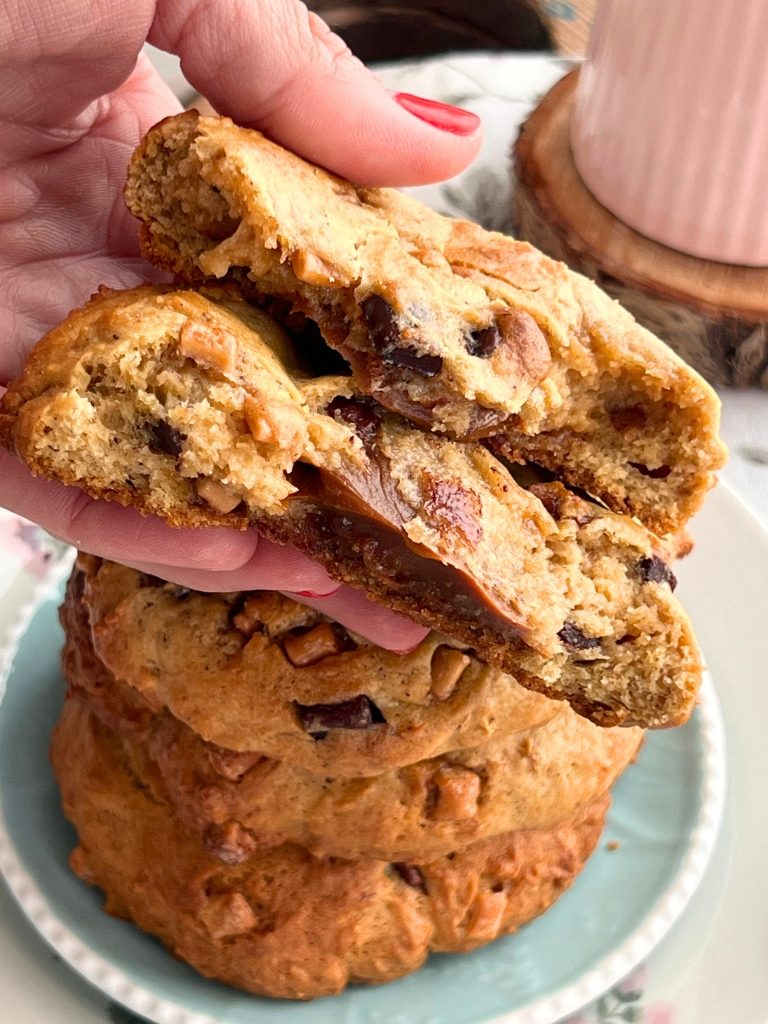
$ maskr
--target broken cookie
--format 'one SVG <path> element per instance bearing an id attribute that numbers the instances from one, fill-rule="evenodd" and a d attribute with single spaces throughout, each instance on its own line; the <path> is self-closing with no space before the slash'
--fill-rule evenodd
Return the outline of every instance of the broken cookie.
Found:
<path id="1" fill-rule="evenodd" d="M 522 484 L 483 446 L 422 432 L 358 394 L 348 377 L 307 375 L 280 326 L 229 289 L 183 290 L 146 286 L 122 293 L 103 291 L 42 340 L 0 404 L 0 439 L 37 473 L 163 517 L 173 525 L 254 525 L 273 540 L 293 544 L 323 564 L 334 578 L 365 590 L 371 598 L 439 631 L 511 675 L 525 687 L 561 699 L 600 724 L 672 725 L 685 720 L 694 704 L 702 669 L 691 627 L 671 591 L 671 579 L 652 560 L 665 561 L 661 542 L 637 523 L 572 494 L 560 482 Z M 309 652 L 298 643 L 294 661 L 326 652 L 334 637 L 323 634 Z"/>
<path id="2" fill-rule="evenodd" d="M 394 190 L 359 188 L 309 164 L 251 130 L 239 128 L 226 118 L 207 118 L 192 112 L 166 119 L 150 131 L 133 157 L 125 193 L 129 208 L 143 222 L 142 243 L 146 257 L 191 282 L 222 277 L 237 281 L 249 298 L 276 297 L 310 317 L 351 365 L 356 388 L 423 427 L 459 438 L 486 437 L 492 448 L 513 461 L 534 461 L 593 494 L 615 511 L 629 513 L 662 534 L 679 530 L 699 506 L 725 456 L 717 434 L 719 407 L 715 393 L 696 373 L 592 283 L 525 244 L 465 221 L 443 217 Z"/>

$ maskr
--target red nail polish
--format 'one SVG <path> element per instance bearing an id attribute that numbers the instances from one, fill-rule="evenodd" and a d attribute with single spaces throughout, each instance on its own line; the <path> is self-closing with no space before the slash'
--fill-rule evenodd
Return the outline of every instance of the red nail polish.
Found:
<path id="1" fill-rule="evenodd" d="M 414 116 L 439 129 L 460 136 L 470 136 L 477 130 L 481 120 L 475 114 L 462 108 L 406 93 L 397 93 L 393 96 L 397 103 Z"/>
<path id="2" fill-rule="evenodd" d="M 294 596 L 315 599 L 327 598 L 336 594 L 341 589 L 341 585 L 335 585 L 333 590 L 320 593 L 314 591 L 306 590 L 292 592 Z"/>

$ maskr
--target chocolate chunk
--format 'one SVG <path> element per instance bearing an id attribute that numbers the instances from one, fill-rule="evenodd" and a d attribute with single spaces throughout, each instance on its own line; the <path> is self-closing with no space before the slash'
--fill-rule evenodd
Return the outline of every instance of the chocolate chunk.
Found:
<path id="1" fill-rule="evenodd" d="M 581 497 L 578 495 L 574 495 L 572 490 L 566 487 L 561 490 L 549 484 L 534 484 L 528 488 L 529 492 L 535 495 L 542 503 L 552 517 L 556 520 L 567 518 L 573 521 L 580 527 L 584 526 L 594 521 L 597 517 L 587 506 L 581 511 L 573 511 L 575 504 L 573 497 Z M 565 502 L 569 492 L 572 497 L 570 503 Z"/>
<path id="2" fill-rule="evenodd" d="M 421 354 L 410 348 L 394 348 L 385 350 L 381 354 L 384 362 L 413 370 L 422 376 L 432 377 L 438 374 L 442 368 L 443 360 L 441 356 L 429 354 Z"/>
<path id="3" fill-rule="evenodd" d="M 645 464 L 633 462 L 629 462 L 630 465 L 643 475 L 652 479 L 666 479 L 672 472 L 671 467 L 664 465 L 654 468 L 650 468 Z"/>
<path id="4" fill-rule="evenodd" d="M 428 496 L 424 504 L 424 511 L 437 525 L 439 529 L 458 530 L 470 544 L 479 542 L 483 535 L 483 529 L 478 517 L 482 511 L 481 500 L 475 492 L 467 489 L 457 479 L 441 480 L 431 478 L 428 483 Z"/>
<path id="5" fill-rule="evenodd" d="M 398 413 L 416 425 L 429 430 L 433 428 L 438 404 L 430 406 L 415 401 L 402 390 L 402 376 L 396 368 L 392 367 L 379 374 L 379 382 L 371 391 L 371 395 L 382 406 L 390 411 Z M 467 425 L 466 432 L 462 431 L 461 439 L 472 440 L 481 439 L 494 432 L 507 417 L 504 412 L 487 408 L 479 404 L 475 404 L 467 408 Z"/>
<path id="6" fill-rule="evenodd" d="M 489 358 L 502 342 L 502 336 L 497 324 L 493 323 L 490 327 L 470 333 L 465 339 L 465 346 L 469 354 L 481 358 Z"/>
<path id="7" fill-rule="evenodd" d="M 368 330 L 371 343 L 378 352 L 397 346 L 400 341 L 400 333 L 395 312 L 381 296 L 371 294 L 361 304 L 361 309 L 365 325 Z"/>
<path id="8" fill-rule="evenodd" d="M 380 413 L 374 408 L 372 404 L 359 399 L 348 398 L 343 396 L 337 396 L 327 405 L 327 410 L 331 415 L 336 416 L 352 427 L 361 439 L 366 447 L 372 446 L 378 434 L 381 423 Z"/>
<path id="9" fill-rule="evenodd" d="M 554 472 L 536 463 L 527 461 L 523 464 L 510 462 L 505 451 L 496 444 L 497 439 L 489 438 L 486 445 L 506 466 L 517 483 L 534 494 L 544 502 L 543 493 L 539 488 L 544 485 L 555 483 L 561 484 L 569 494 L 576 496 L 586 503 L 588 509 L 593 506 L 605 509 L 606 507 L 599 499 L 585 490 L 571 483 Z M 597 516 L 587 510 L 572 517 L 580 526 L 590 522 Z M 562 514 L 554 517 L 561 518 Z"/>
<path id="10" fill-rule="evenodd" d="M 641 578 L 644 582 L 667 583 L 673 592 L 677 585 L 677 579 L 667 564 L 660 557 L 655 556 L 643 558 L 637 563 Z"/>
<path id="11" fill-rule="evenodd" d="M 393 862 L 392 866 L 405 883 L 410 886 L 420 890 L 426 894 L 427 890 L 426 881 L 422 872 L 417 866 L 403 862 Z"/>
<path id="12" fill-rule="evenodd" d="M 553 362 L 546 337 L 532 316 L 522 310 L 509 307 L 496 312 L 494 324 L 465 337 L 464 344 L 469 353 L 481 358 L 494 357 L 494 368 L 501 376 L 516 382 L 516 386 L 525 389 L 521 394 L 527 393 L 546 376 Z"/>
<path id="13" fill-rule="evenodd" d="M 601 643 L 600 638 L 589 637 L 573 623 L 569 622 L 565 622 L 563 628 L 558 632 L 558 636 L 565 645 L 574 649 L 581 650 L 599 648 Z"/>
<path id="14" fill-rule="evenodd" d="M 640 406 L 632 406 L 613 409 L 608 412 L 609 418 L 612 425 L 617 431 L 623 432 L 630 429 L 641 429 L 646 425 L 647 417 L 645 410 Z"/>
<path id="15" fill-rule="evenodd" d="M 521 621 L 519 612 L 482 587 L 466 572 L 438 561 L 430 553 L 404 541 L 401 526 L 407 520 L 389 502 L 383 473 L 377 491 L 373 482 L 365 498 L 371 503 L 366 507 L 360 493 L 342 490 L 337 481 L 318 471 L 296 475 L 295 466 L 290 478 L 300 489 L 291 499 L 306 507 L 301 522 L 302 536 L 308 538 L 324 552 L 328 564 L 343 566 L 362 564 L 371 577 L 375 577 L 384 594 L 395 596 L 416 609 L 439 605 L 443 614 L 460 620 L 471 614 L 478 625 L 503 639 L 504 643 L 519 648 L 528 639 L 528 627 Z"/>
<path id="16" fill-rule="evenodd" d="M 384 362 L 413 370 L 423 376 L 432 377 L 441 371 L 443 361 L 441 356 L 425 353 L 421 353 L 410 347 L 402 345 L 401 332 L 395 312 L 384 299 L 374 294 L 367 297 L 361 304 L 361 308 L 365 325 L 368 330 L 371 343 Z"/>
<path id="17" fill-rule="evenodd" d="M 545 483 L 537 483 L 528 488 L 529 492 L 539 499 L 553 519 L 557 520 L 561 519 L 563 514 L 564 492 Z"/>
<path id="18" fill-rule="evenodd" d="M 386 720 L 377 706 L 365 695 L 361 695 L 342 702 L 310 705 L 295 704 L 298 716 L 303 729 L 316 739 L 323 739 L 330 729 L 364 730 L 378 724 L 385 724 Z"/>
<path id="19" fill-rule="evenodd" d="M 371 457 L 365 472 L 356 472 L 351 463 L 345 468 L 346 476 L 328 474 L 304 463 L 296 463 L 287 478 L 297 489 L 297 497 L 319 503 L 325 508 L 329 507 L 352 511 L 364 517 L 371 516 L 376 520 L 393 526 L 398 530 L 414 517 L 415 511 L 403 498 L 389 472 L 389 461 L 378 450 L 375 457 Z M 343 524 L 339 522 L 336 527 L 341 528 Z"/>
<path id="20" fill-rule="evenodd" d="M 151 452 L 158 454 L 164 454 L 177 456 L 181 453 L 186 435 L 170 425 L 165 420 L 155 420 L 147 423 L 145 428 L 148 436 L 147 444 Z"/>

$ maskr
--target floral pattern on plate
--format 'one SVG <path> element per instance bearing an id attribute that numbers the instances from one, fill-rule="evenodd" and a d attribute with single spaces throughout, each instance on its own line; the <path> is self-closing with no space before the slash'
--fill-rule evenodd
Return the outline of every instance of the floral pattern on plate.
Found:
<path id="1" fill-rule="evenodd" d="M 561 1024 L 674 1024 L 674 1013 L 672 1004 L 665 1002 L 644 1003 L 644 992 L 647 982 L 647 969 L 642 965 L 631 973 L 628 977 L 604 994 L 589 1007 L 578 1013 L 567 1018 Z"/>

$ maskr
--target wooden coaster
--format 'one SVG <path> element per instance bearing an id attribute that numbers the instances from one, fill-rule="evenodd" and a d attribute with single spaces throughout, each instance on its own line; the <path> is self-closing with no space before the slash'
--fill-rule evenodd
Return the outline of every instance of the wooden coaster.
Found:
<path id="1" fill-rule="evenodd" d="M 669 344 L 713 384 L 754 384 L 768 389 L 768 269 L 736 266 L 689 256 L 648 239 L 621 222 L 591 195 L 575 168 L 569 141 L 570 119 L 578 70 L 565 75 L 546 95 L 522 127 L 513 151 L 518 182 L 515 197 L 517 235 L 597 282 L 641 322 Z"/>

